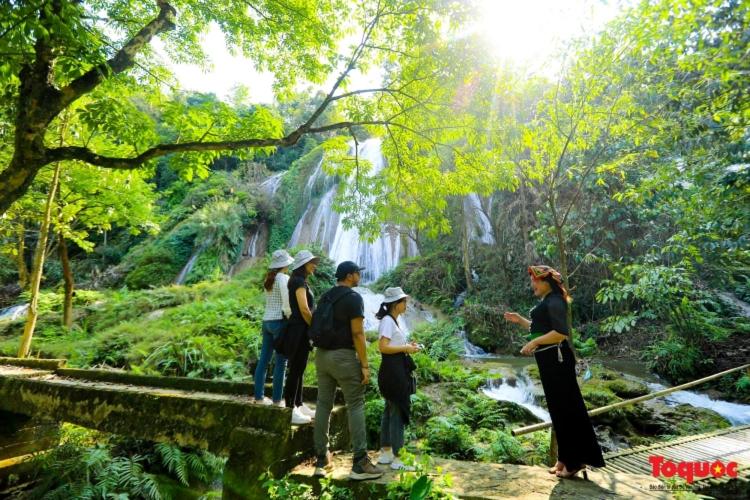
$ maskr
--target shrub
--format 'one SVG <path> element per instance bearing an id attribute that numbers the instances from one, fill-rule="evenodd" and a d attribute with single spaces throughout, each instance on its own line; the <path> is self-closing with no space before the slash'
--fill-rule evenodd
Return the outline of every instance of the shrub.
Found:
<path id="1" fill-rule="evenodd" d="M 685 381 L 694 379 L 704 365 L 711 362 L 704 356 L 701 349 L 697 346 L 690 344 L 686 340 L 675 335 L 670 335 L 666 340 L 660 341 L 646 348 L 642 358 L 648 362 L 650 369 L 674 381 Z"/>
<path id="2" fill-rule="evenodd" d="M 450 359 L 455 359 L 463 355 L 464 351 L 463 341 L 458 334 L 461 330 L 462 326 L 461 320 L 455 321 L 439 321 L 432 323 L 423 323 L 417 326 L 414 331 L 410 334 L 410 340 L 424 344 L 425 348 L 424 353 L 432 359 L 440 361 Z"/>
<path id="3" fill-rule="evenodd" d="M 461 389 L 458 395 L 461 402 L 458 408 L 457 414 L 461 417 L 461 420 L 475 430 L 480 428 L 493 429 L 505 428 L 506 422 L 505 415 L 497 401 L 466 389 Z"/>
<path id="4" fill-rule="evenodd" d="M 378 448 L 380 445 L 380 437 L 381 421 L 385 406 L 385 401 L 381 398 L 378 398 L 365 401 L 365 413 L 367 433 L 368 443 L 368 448 Z"/>
<path id="5" fill-rule="evenodd" d="M 516 326 L 504 320 L 503 312 L 509 308 L 497 304 L 474 302 L 481 299 L 474 298 L 467 301 L 461 309 L 460 315 L 466 325 L 467 337 L 470 342 L 486 350 L 493 351 L 498 350 L 502 351 L 514 349 L 516 344 L 520 343 L 523 331 Z"/>
<path id="6" fill-rule="evenodd" d="M 180 253 L 176 254 L 173 250 L 167 247 L 159 246 L 151 246 L 145 250 L 134 264 L 133 270 L 128 273 L 125 279 L 125 283 L 128 288 L 134 290 L 148 288 L 152 288 L 170 283 L 174 280 L 184 263 L 180 258 Z"/>
<path id="7" fill-rule="evenodd" d="M 447 311 L 451 310 L 456 296 L 465 288 L 461 266 L 460 253 L 455 249 L 444 249 L 421 257 L 401 261 L 396 268 L 382 276 L 373 286 L 373 290 L 382 290 L 390 286 L 399 286 L 419 300 Z"/>
<path id="8" fill-rule="evenodd" d="M 502 430 L 487 433 L 486 440 L 490 444 L 485 447 L 478 447 L 477 452 L 478 460 L 494 462 L 517 464 L 525 464 L 525 459 L 526 451 L 519 441 L 509 433 Z"/>
<path id="9" fill-rule="evenodd" d="M 431 452 L 445 457 L 452 458 L 471 460 L 475 458 L 475 450 L 470 427 L 462 422 L 460 418 L 454 417 L 450 418 L 442 416 L 438 416 L 429 419 L 426 424 L 426 445 Z"/>

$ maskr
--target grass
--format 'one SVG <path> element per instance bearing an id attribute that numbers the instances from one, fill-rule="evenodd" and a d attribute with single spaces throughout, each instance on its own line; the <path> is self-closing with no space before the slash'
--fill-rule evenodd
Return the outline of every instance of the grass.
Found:
<path id="1" fill-rule="evenodd" d="M 263 271 L 262 266 L 256 266 L 228 281 L 205 282 L 191 286 L 169 286 L 139 291 L 79 292 L 77 296 L 86 297 L 77 304 L 75 325 L 69 332 L 59 326 L 61 311 L 57 293 L 43 292 L 40 302 L 41 314 L 32 347 L 33 355 L 41 357 L 67 358 L 72 366 L 85 367 L 104 365 L 141 371 L 193 376 L 225 375 L 231 378 L 244 377 L 246 364 L 257 357 L 263 300 L 259 284 Z M 18 321 L 0 330 L 0 354 L 14 356 L 24 321 Z"/>

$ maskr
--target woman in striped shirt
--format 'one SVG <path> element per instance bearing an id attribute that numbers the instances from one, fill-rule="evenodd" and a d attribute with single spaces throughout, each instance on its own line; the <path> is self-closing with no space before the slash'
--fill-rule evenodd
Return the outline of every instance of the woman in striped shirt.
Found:
<path id="1" fill-rule="evenodd" d="M 288 267 L 294 260 L 285 250 L 281 249 L 275 251 L 272 255 L 271 262 L 263 284 L 265 293 L 265 310 L 262 325 L 262 346 L 254 377 L 254 399 L 256 403 L 265 404 L 275 404 L 284 408 L 282 397 L 285 370 L 287 362 L 286 357 L 273 350 L 274 340 L 283 333 L 285 322 L 291 315 L 291 311 L 287 287 L 289 276 L 287 275 Z M 264 396 L 264 386 L 268 367 L 272 354 L 274 354 L 274 362 L 272 400 Z"/>

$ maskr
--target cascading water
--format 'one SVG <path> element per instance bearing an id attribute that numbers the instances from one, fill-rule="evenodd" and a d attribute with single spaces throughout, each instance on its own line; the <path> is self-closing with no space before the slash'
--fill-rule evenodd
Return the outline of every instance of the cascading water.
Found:
<path id="1" fill-rule="evenodd" d="M 669 405 L 687 404 L 694 407 L 704 408 L 712 410 L 721 415 L 734 425 L 742 425 L 750 423 L 750 405 L 748 405 L 713 399 L 703 394 L 689 391 L 676 391 L 661 398 Z M 651 393 L 668 388 L 658 383 L 647 383 Z"/>
<path id="2" fill-rule="evenodd" d="M 492 245 L 496 243 L 491 222 L 489 217 L 483 208 L 480 197 L 475 193 L 471 193 L 464 198 L 464 210 L 466 227 L 469 233 L 470 239 L 478 241 L 484 244 Z"/>
<path id="3" fill-rule="evenodd" d="M 283 175 L 287 172 L 283 171 L 277 173 L 270 176 L 262 182 L 261 182 L 259 186 L 262 192 L 272 198 L 274 197 L 280 186 L 283 179 Z"/>
<path id="4" fill-rule="evenodd" d="M 261 221 L 246 234 L 243 243 L 242 250 L 236 261 L 229 270 L 228 275 L 233 276 L 253 263 L 255 259 L 265 254 L 269 233 L 269 228 L 267 222 Z M 281 185 L 285 171 L 271 175 L 259 184 L 260 191 L 270 199 L 273 199 Z"/>
<path id="5" fill-rule="evenodd" d="M 8 308 L 0 309 L 0 321 L 14 321 L 22 317 L 28 311 L 29 305 L 28 303 L 24 304 L 20 304 L 9 307 Z"/>
<path id="6" fill-rule="evenodd" d="M 202 246 L 195 250 L 189 259 L 176 278 L 174 283 L 178 285 L 183 285 L 188 275 L 194 266 L 198 258 L 205 248 L 205 246 Z"/>
<path id="7" fill-rule="evenodd" d="M 549 421 L 550 417 L 548 411 L 540 406 L 535 402 L 534 391 L 534 385 L 528 377 L 522 374 L 518 374 L 515 378 L 505 378 L 498 380 L 490 380 L 481 391 L 487 396 L 498 401 L 507 401 L 515 403 L 527 409 L 537 417 L 545 421 Z"/>
<path id="8" fill-rule="evenodd" d="M 372 243 L 361 240 L 359 231 L 355 228 L 345 229 L 343 219 L 333 208 L 333 203 L 338 187 L 334 180 L 325 174 L 322 169 L 322 159 L 309 178 L 304 191 L 307 206 L 294 231 L 288 247 L 304 244 L 318 243 L 335 263 L 347 260 L 354 261 L 366 268 L 361 277 L 363 283 L 371 282 L 387 271 L 395 267 L 401 258 L 419 254 L 416 245 L 412 239 L 404 236 L 398 228 L 392 225 L 385 226 L 380 236 Z M 386 166 L 381 151 L 381 139 L 374 138 L 362 142 L 358 156 L 369 161 L 372 167 L 369 175 L 376 175 Z M 321 183 L 324 193 L 316 202 L 313 197 L 314 191 Z"/>

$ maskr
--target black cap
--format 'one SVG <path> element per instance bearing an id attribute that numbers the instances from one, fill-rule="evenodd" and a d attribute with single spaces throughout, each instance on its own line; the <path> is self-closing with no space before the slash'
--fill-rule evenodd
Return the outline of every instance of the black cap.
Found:
<path id="1" fill-rule="evenodd" d="M 338 265 L 336 270 L 335 277 L 340 280 L 345 278 L 349 274 L 359 272 L 365 269 L 364 267 L 359 267 L 355 262 L 349 261 L 344 261 Z"/>

